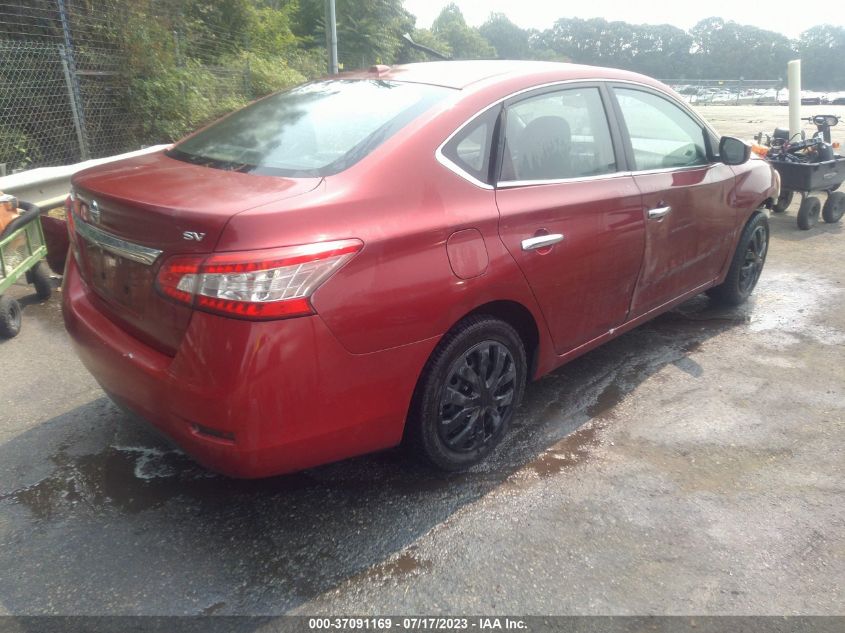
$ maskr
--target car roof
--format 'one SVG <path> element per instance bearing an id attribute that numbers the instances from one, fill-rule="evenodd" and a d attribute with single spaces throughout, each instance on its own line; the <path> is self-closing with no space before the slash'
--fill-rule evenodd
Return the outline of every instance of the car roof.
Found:
<path id="1" fill-rule="evenodd" d="M 496 78 L 505 79 L 516 76 L 527 79 L 533 76 L 546 79 L 553 74 L 558 80 L 581 79 L 632 80 L 653 85 L 660 85 L 657 81 L 644 75 L 617 69 L 556 62 L 513 60 L 467 60 L 465 61 L 438 61 L 388 66 L 373 66 L 369 70 L 342 74 L 346 78 L 371 78 L 429 84 L 458 89 L 463 89 L 473 84 Z"/>

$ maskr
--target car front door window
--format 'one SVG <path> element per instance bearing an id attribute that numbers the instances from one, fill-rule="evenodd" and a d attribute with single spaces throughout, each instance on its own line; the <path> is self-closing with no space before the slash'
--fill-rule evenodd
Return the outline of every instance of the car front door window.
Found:
<path id="1" fill-rule="evenodd" d="M 680 108 L 666 99 L 645 91 L 633 89 L 616 88 L 615 93 L 629 134 L 633 155 L 635 169 L 639 171 L 659 169 L 692 167 L 708 164 L 703 128 Z"/>

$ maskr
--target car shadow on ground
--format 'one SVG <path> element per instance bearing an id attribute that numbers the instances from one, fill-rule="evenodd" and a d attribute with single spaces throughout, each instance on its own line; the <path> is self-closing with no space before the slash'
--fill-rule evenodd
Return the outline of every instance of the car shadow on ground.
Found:
<path id="1" fill-rule="evenodd" d="M 703 295 L 551 373 L 530 386 L 507 440 L 489 460 L 466 473 L 448 476 L 431 472 L 399 449 L 261 481 L 238 481 L 210 474 L 100 398 L 43 423 L 0 446 L 0 568 L 16 573 L 0 575 L 0 606 L 12 614 L 43 613 L 172 614 L 283 613 L 361 574 L 374 581 L 424 573 L 430 563 L 402 550 L 468 503 L 474 502 L 520 469 L 531 469 L 541 478 L 588 461 L 597 426 L 612 423 L 603 417 L 630 392 L 656 372 L 670 364 L 696 378 L 704 371 L 689 355 L 706 340 L 746 320 L 754 304 L 731 310 L 716 308 Z"/>

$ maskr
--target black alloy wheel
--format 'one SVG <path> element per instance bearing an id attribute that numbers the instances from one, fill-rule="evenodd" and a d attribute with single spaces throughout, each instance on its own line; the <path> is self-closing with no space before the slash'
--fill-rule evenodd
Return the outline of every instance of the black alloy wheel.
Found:
<path id="1" fill-rule="evenodd" d="M 751 290 L 755 287 L 763 269 L 768 248 L 768 234 L 767 227 L 761 225 L 756 227 L 752 233 L 746 249 L 744 260 L 740 270 L 738 283 L 740 292 L 750 294 Z"/>
<path id="2" fill-rule="evenodd" d="M 519 333 L 508 323 L 491 315 L 479 314 L 464 318 L 445 335 L 432 353 L 423 369 L 413 396 L 406 425 L 404 442 L 416 455 L 441 470 L 450 471 L 464 470 L 485 458 L 502 440 L 521 401 L 527 380 L 528 366 L 525 344 Z"/>
<path id="3" fill-rule="evenodd" d="M 441 398 L 438 434 L 446 447 L 457 452 L 477 451 L 498 435 L 513 406 L 516 387 L 516 369 L 513 357 L 504 345 L 495 341 L 485 341 L 475 345 L 453 363 L 447 376 Z"/>
<path id="4" fill-rule="evenodd" d="M 764 267 L 768 250 L 769 238 L 769 225 L 765 213 L 757 212 L 751 217 L 741 233 L 734 255 L 724 281 L 719 285 L 708 290 L 707 294 L 716 301 L 729 306 L 737 306 L 747 300 L 756 286 Z"/>

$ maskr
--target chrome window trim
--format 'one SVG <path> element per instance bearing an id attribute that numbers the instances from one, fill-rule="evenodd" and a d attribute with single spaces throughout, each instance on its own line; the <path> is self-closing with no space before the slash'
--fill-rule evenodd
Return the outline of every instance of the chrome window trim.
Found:
<path id="1" fill-rule="evenodd" d="M 163 251 L 129 242 L 95 227 L 83 221 L 79 218 L 75 218 L 76 233 L 104 250 L 133 261 L 149 266 L 153 264 Z"/>
<path id="2" fill-rule="evenodd" d="M 452 139 L 477 118 L 498 105 L 502 102 L 498 101 L 491 104 L 474 114 L 450 134 L 438 147 L 435 152 L 435 158 L 440 164 L 460 177 L 466 180 L 477 187 L 488 190 L 495 189 L 492 185 L 479 180 L 465 170 L 449 158 L 443 153 L 443 149 Z"/>
<path id="3" fill-rule="evenodd" d="M 454 162 L 447 157 L 442 152 L 442 147 L 456 134 L 452 134 L 445 143 L 436 149 L 435 156 L 436 160 L 447 169 L 476 186 L 483 189 L 490 190 L 495 188 L 491 185 L 479 180 L 467 172 Z M 464 127 L 463 125 L 456 133 Z M 484 112 L 479 112 L 477 116 Z"/>
<path id="4" fill-rule="evenodd" d="M 496 186 L 501 189 L 528 186 L 537 186 L 581 182 L 586 182 L 598 180 L 618 178 L 631 176 L 633 172 L 627 171 L 617 171 L 597 175 L 555 179 L 533 180 L 519 180 L 499 181 Z"/>
<path id="5" fill-rule="evenodd" d="M 698 123 L 717 137 L 721 136 L 689 106 L 669 93 L 657 87 L 633 80 L 601 78 L 580 78 L 549 82 L 521 89 L 498 99 L 475 113 L 467 119 L 448 136 L 435 150 L 435 159 L 448 170 L 481 189 L 492 190 L 500 187 L 505 188 L 572 182 L 619 176 L 630 176 L 636 174 L 647 174 L 681 170 L 687 167 L 636 171 L 612 172 L 595 176 L 548 180 L 497 181 L 495 186 L 481 181 L 467 172 L 443 154 L 443 149 L 453 138 L 480 115 L 510 99 L 526 93 L 556 86 L 577 83 L 600 83 L 612 90 L 613 84 L 626 84 L 636 86 L 657 92 L 678 106 L 687 113 Z M 689 169 L 707 167 L 713 163 L 688 167 Z"/>
<path id="6" fill-rule="evenodd" d="M 701 169 L 708 169 L 717 163 L 703 163 L 705 164 L 684 166 L 661 168 L 645 170 L 636 170 L 629 172 L 632 175 L 646 175 L 673 172 L 678 172 L 691 171 Z"/>

